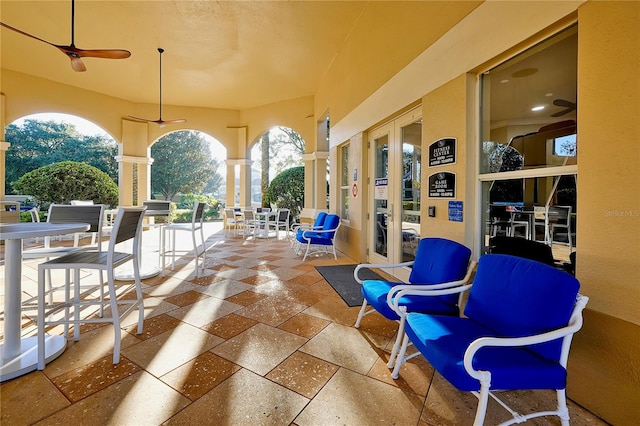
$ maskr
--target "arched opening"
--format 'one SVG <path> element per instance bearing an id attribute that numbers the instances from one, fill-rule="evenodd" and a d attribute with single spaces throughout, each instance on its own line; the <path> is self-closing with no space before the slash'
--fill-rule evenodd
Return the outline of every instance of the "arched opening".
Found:
<path id="1" fill-rule="evenodd" d="M 263 197 L 267 190 L 270 182 L 281 173 L 290 168 L 304 165 L 302 156 L 305 152 L 306 143 L 299 133 L 289 127 L 277 126 L 270 129 L 254 141 L 251 151 L 252 168 L 251 173 L 252 178 L 251 185 L 251 204 L 257 206 L 263 205 Z"/>
<path id="2" fill-rule="evenodd" d="M 118 153 L 118 144 L 104 129 L 85 119 L 77 116 L 59 113 L 38 113 L 22 117 L 12 122 L 5 129 L 5 139 L 10 145 L 6 153 L 5 168 L 5 192 L 8 198 L 20 202 L 23 210 L 32 207 L 29 203 L 31 194 L 20 194 L 16 187 L 17 182 L 23 175 L 39 168 L 64 161 L 71 161 L 85 163 L 105 173 L 117 184 L 118 180 L 118 164 L 115 158 Z"/>
<path id="3" fill-rule="evenodd" d="M 153 162 L 151 169 L 151 190 L 152 198 L 170 200 L 176 203 L 179 208 L 190 208 L 195 200 L 206 201 L 211 207 L 215 208 L 226 198 L 226 167 L 225 163 L 226 155 L 226 148 L 214 138 L 202 132 L 193 130 L 180 130 L 166 134 L 158 139 L 151 147 L 151 155 Z"/>

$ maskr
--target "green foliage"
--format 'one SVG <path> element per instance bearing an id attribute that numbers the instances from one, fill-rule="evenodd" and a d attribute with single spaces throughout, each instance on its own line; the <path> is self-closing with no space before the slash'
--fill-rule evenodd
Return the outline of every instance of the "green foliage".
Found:
<path id="1" fill-rule="evenodd" d="M 286 208 L 290 209 L 290 215 L 293 219 L 298 216 L 304 204 L 304 166 L 299 166 L 285 170 L 274 178 L 269 187 L 265 195 L 267 202 L 273 204 L 279 208 Z"/>
<path id="2" fill-rule="evenodd" d="M 118 172 L 118 165 L 114 157 L 117 155 L 117 144 L 107 135 L 87 136 L 80 134 L 72 124 L 28 119 L 20 126 L 11 124 L 6 127 L 4 139 L 11 144 L 6 154 L 6 171 L 7 193 L 18 193 L 15 187 L 17 180 L 24 174 L 47 165 L 69 160 L 81 162 L 91 165 L 108 174 L 113 181 L 117 182 Z"/>
<path id="3" fill-rule="evenodd" d="M 162 194 L 165 199 L 172 200 L 177 193 L 198 193 L 202 191 L 217 171 L 216 163 L 211 157 L 209 144 L 199 132 L 191 131 L 176 131 L 159 139 L 151 148 L 151 155 L 154 160 L 151 179 L 152 193 L 157 194 Z"/>
<path id="4" fill-rule="evenodd" d="M 113 206 L 118 206 L 118 186 L 107 174 L 88 164 L 70 161 L 65 161 L 41 167 L 25 174 L 16 182 L 15 188 L 19 192 L 33 197 L 37 204 L 44 205 L 51 203 L 67 203 L 73 200 L 92 200 L 97 204 L 103 204 Z"/>
<path id="5" fill-rule="evenodd" d="M 190 222 L 192 218 L 193 209 L 195 201 L 202 202 L 206 202 L 209 207 L 205 210 L 204 219 L 206 221 L 217 220 L 220 216 L 220 201 L 214 198 L 214 197 L 190 193 L 182 196 L 179 203 L 176 204 L 177 209 L 181 210 L 172 215 L 175 222 Z"/>

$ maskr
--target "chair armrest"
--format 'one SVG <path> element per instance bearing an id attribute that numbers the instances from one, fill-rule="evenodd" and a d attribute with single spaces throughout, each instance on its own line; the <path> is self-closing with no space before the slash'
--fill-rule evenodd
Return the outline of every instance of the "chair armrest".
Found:
<path id="1" fill-rule="evenodd" d="M 336 229 L 316 230 L 306 230 L 302 232 L 302 238 L 308 241 L 310 241 L 310 237 L 316 236 L 317 237 L 323 238 L 324 236 L 320 234 L 328 234 L 332 232 L 336 232 L 338 228 L 334 228 Z M 309 234 L 309 236 L 306 235 Z"/>
<path id="2" fill-rule="evenodd" d="M 354 271 L 354 278 L 360 285 L 365 281 L 359 278 L 358 273 L 361 269 L 371 269 L 375 268 L 376 269 L 395 268 L 399 267 L 412 266 L 414 263 L 414 261 L 405 262 L 396 264 L 361 264 L 356 267 Z"/>
<path id="3" fill-rule="evenodd" d="M 448 285 L 448 287 L 442 287 L 439 289 L 431 289 L 436 285 L 430 286 L 431 285 L 418 286 L 423 288 L 423 290 L 416 289 L 417 285 L 406 285 L 394 286 L 387 295 L 387 304 L 401 317 L 407 316 L 406 313 L 402 306 L 399 305 L 399 301 L 402 297 L 407 295 L 428 296 L 440 296 L 461 293 L 470 289 L 472 285 L 470 284 L 466 284 L 466 280 L 460 280 L 458 281 L 450 282 L 441 284 L 437 284 L 437 286 L 441 286 Z M 403 287 L 399 289 L 398 287 Z"/>
<path id="4" fill-rule="evenodd" d="M 387 305 L 399 314 L 398 315 L 402 316 L 406 315 L 406 312 L 401 312 L 399 305 L 400 298 L 406 295 L 431 296 L 437 296 L 461 293 L 469 289 L 471 285 L 467 285 L 476 266 L 477 262 L 472 260 L 469 263 L 466 275 L 460 280 L 430 285 L 412 284 L 406 284 L 395 286 L 387 293 Z"/>
<path id="5" fill-rule="evenodd" d="M 583 324 L 582 312 L 588 301 L 588 297 L 578 294 L 572 315 L 567 326 L 552 330 L 547 332 L 534 335 L 513 338 L 485 337 L 479 338 L 472 342 L 466 350 L 464 356 L 464 365 L 465 369 L 470 376 L 478 380 L 483 381 L 490 380 L 490 372 L 474 369 L 472 363 L 476 352 L 484 347 L 513 347 L 528 346 L 551 341 L 571 335 L 579 331 Z M 563 341 L 561 361 L 565 367 L 568 356 L 570 339 Z"/>

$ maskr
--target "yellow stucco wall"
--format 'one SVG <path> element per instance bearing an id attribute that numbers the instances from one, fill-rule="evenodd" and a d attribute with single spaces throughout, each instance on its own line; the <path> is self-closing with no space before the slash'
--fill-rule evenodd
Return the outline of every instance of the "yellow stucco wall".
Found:
<path id="1" fill-rule="evenodd" d="M 640 424 L 640 262 L 640 2 L 590 2 L 579 8 L 578 93 L 579 104 L 578 115 L 579 154 L 578 161 L 578 205 L 579 222 L 577 233 L 579 248 L 577 260 L 577 276 L 581 283 L 581 292 L 590 297 L 583 329 L 576 336 L 569 367 L 570 380 L 568 395 L 614 424 Z"/>
<path id="2" fill-rule="evenodd" d="M 470 148 L 466 138 L 467 116 L 465 112 L 466 98 L 466 76 L 462 75 L 423 97 L 422 156 L 421 194 L 422 198 L 421 225 L 421 237 L 439 237 L 448 238 L 473 247 L 472 241 L 465 241 L 465 226 L 473 226 L 474 208 L 465 198 L 467 187 L 467 173 L 474 173 L 474 164 L 467 164 L 466 157 L 466 151 Z M 442 166 L 428 167 L 428 154 L 429 146 L 436 141 L 446 137 L 453 137 L 457 139 L 457 156 L 456 163 Z M 445 171 L 456 174 L 456 197 L 452 199 L 446 199 L 428 198 L 429 175 Z M 448 201 L 463 201 L 463 222 L 448 221 Z M 436 217 L 428 217 L 428 206 L 436 206 Z"/>

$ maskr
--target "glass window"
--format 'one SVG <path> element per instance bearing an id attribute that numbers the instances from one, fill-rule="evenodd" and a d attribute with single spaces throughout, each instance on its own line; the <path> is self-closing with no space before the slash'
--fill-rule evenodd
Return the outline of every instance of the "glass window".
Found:
<path id="1" fill-rule="evenodd" d="M 563 262 L 570 262 L 570 254 L 576 247 L 577 193 L 576 182 L 578 145 L 577 118 L 577 26 L 573 26 L 483 74 L 481 78 L 481 139 L 479 171 L 482 188 L 483 244 L 487 250 L 491 246 L 490 239 L 497 236 L 519 237 L 542 242 L 552 247 L 554 259 Z"/>
<path id="2" fill-rule="evenodd" d="M 349 144 L 345 144 L 340 149 L 340 160 L 341 174 L 340 183 L 341 187 L 340 214 L 341 218 L 345 220 L 349 220 L 349 203 L 351 195 L 351 190 L 349 178 Z"/>

